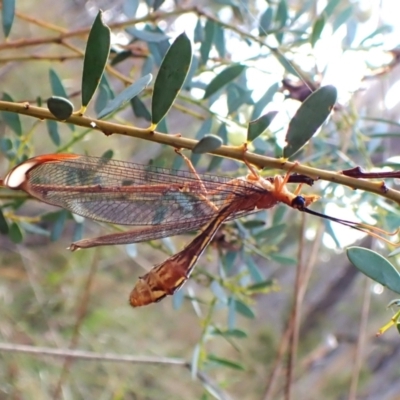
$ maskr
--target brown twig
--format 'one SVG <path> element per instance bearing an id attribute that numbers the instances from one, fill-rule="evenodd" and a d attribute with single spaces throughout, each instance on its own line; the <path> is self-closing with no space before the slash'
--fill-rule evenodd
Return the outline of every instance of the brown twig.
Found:
<path id="1" fill-rule="evenodd" d="M 368 317 L 370 304 L 371 293 L 370 286 L 370 282 L 369 278 L 365 277 L 364 279 L 365 285 L 364 283 L 363 304 L 361 314 L 361 318 L 359 328 L 359 333 L 357 339 L 357 343 L 355 351 L 354 362 L 352 368 L 352 372 L 351 381 L 348 400 L 356 400 L 357 396 L 357 389 L 360 375 L 361 365 L 362 367 L 363 349 L 366 341 L 366 337 Z"/>
<path id="2" fill-rule="evenodd" d="M 272 372 L 269 376 L 263 398 L 263 400 L 269 400 L 274 398 L 274 388 L 282 367 L 282 360 L 287 348 L 293 325 L 288 322 L 280 343 L 277 355 L 272 368 Z M 299 301 L 302 302 L 304 298 L 311 274 L 317 260 L 318 251 L 321 241 L 324 229 L 324 225 L 320 224 L 311 250 L 309 260 L 305 267 L 305 271 L 302 275 L 302 279 L 299 294 Z"/>
<path id="3" fill-rule="evenodd" d="M 67 358 L 72 358 L 77 360 L 111 362 L 138 364 L 142 364 L 165 365 L 185 367 L 186 369 L 191 370 L 191 364 L 182 359 L 162 357 L 142 356 L 123 355 L 112 353 L 98 353 L 80 350 L 62 349 L 55 349 L 44 347 L 39 347 L 6 343 L 0 343 L 0 351 L 9 352 L 16 352 L 41 356 L 47 356 Z M 197 374 L 197 378 L 217 395 L 220 400 L 231 400 L 231 396 L 222 390 L 209 376 L 204 373 L 199 371 Z"/>
<path id="4" fill-rule="evenodd" d="M 78 303 L 78 308 L 77 317 L 70 342 L 69 349 L 74 349 L 78 345 L 80 330 L 86 316 L 89 302 L 92 284 L 97 271 L 98 265 L 98 253 L 96 250 L 86 281 L 82 290 L 82 294 L 81 298 Z M 62 385 L 67 377 L 73 360 L 71 357 L 66 357 L 64 363 L 54 393 L 54 399 L 59 399 L 61 394 Z"/>
<path id="5" fill-rule="evenodd" d="M 246 160 L 251 163 L 260 167 L 264 167 L 280 169 L 285 171 L 292 170 L 297 173 L 347 186 L 353 189 L 359 189 L 373 193 L 394 201 L 400 204 L 400 192 L 390 188 L 383 188 L 381 182 L 372 182 L 349 177 L 334 171 L 328 171 L 310 167 L 291 162 L 284 159 L 279 159 L 260 155 L 248 152 L 246 155 Z M 195 140 L 178 136 L 165 134 L 154 131 L 150 128 L 145 129 L 113 123 L 75 114 L 65 121 L 60 122 L 70 123 L 103 132 L 105 135 L 117 134 L 143 139 L 171 146 L 175 148 L 189 149 L 190 151 L 199 142 Z M 27 103 L 17 103 L 0 101 L 0 111 L 8 111 L 29 116 L 40 119 L 46 119 L 57 120 L 50 111 L 44 108 L 32 106 Z M 243 146 L 227 146 L 225 145 L 210 153 L 219 156 L 243 161 Z"/>
<path id="6" fill-rule="evenodd" d="M 303 262 L 303 251 L 305 244 L 305 225 L 306 215 L 302 215 L 301 222 L 301 228 L 299 232 L 300 235 L 298 247 L 298 252 L 295 284 L 294 289 L 294 297 L 292 311 L 288 323 L 290 327 L 291 334 L 289 338 L 289 348 L 287 366 L 287 370 L 285 390 L 285 399 L 290 400 L 291 399 L 294 370 L 296 363 L 296 359 L 299 337 L 299 331 L 300 311 L 302 299 L 301 296 L 303 280 L 304 267 Z"/>

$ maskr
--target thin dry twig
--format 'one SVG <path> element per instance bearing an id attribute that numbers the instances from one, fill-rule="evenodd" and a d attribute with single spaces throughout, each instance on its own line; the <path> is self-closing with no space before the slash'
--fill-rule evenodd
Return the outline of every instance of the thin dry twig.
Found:
<path id="1" fill-rule="evenodd" d="M 163 357 L 122 355 L 114 353 L 98 353 L 80 350 L 62 349 L 55 349 L 44 347 L 39 347 L 7 343 L 0 343 L 0 351 L 9 352 L 14 352 L 30 354 L 41 356 L 47 356 L 67 358 L 71 358 L 88 361 L 102 361 L 123 363 L 146 364 L 179 366 L 191 370 L 191 364 L 183 359 Z M 232 400 L 231 396 L 220 388 L 209 376 L 199 370 L 197 373 L 197 377 L 219 400 Z"/>
<path id="2" fill-rule="evenodd" d="M 293 325 L 289 323 L 288 324 L 280 343 L 276 358 L 272 367 L 272 372 L 268 378 L 263 400 L 271 400 L 274 395 L 274 388 L 281 371 L 282 365 L 282 360 L 287 348 Z M 321 243 L 322 235 L 324 231 L 324 227 L 321 223 L 317 231 L 310 254 L 309 260 L 302 275 L 302 279 L 299 294 L 299 301 L 302 302 L 304 298 L 311 274 L 317 260 L 318 251 Z"/>
<path id="3" fill-rule="evenodd" d="M 80 330 L 85 318 L 87 314 L 88 305 L 90 298 L 92 284 L 95 276 L 97 272 L 99 262 L 98 255 L 98 251 L 95 251 L 94 257 L 86 280 L 83 288 L 81 298 L 78 302 L 78 309 L 76 323 L 75 323 L 69 347 L 70 349 L 74 349 L 78 344 L 80 334 Z M 72 363 L 73 359 L 69 357 L 64 360 L 64 363 L 54 393 L 54 399 L 58 399 L 60 398 L 62 386 L 68 376 Z"/>
<path id="4" fill-rule="evenodd" d="M 389 188 L 381 182 L 373 182 L 346 176 L 339 172 L 322 170 L 294 163 L 282 158 L 274 158 L 246 152 L 246 160 L 251 163 L 260 167 L 264 167 L 280 169 L 286 171 L 291 170 L 303 175 L 332 182 L 346 186 L 352 189 L 358 189 L 377 194 L 400 204 L 400 191 Z M 147 140 L 171 146 L 175 148 L 179 148 L 192 150 L 198 141 L 191 139 L 174 135 L 160 133 L 155 131 L 150 127 L 146 129 L 140 128 L 104 121 L 76 114 L 74 114 L 65 121 L 58 122 L 70 123 L 102 132 L 107 135 L 118 134 Z M 8 111 L 29 116 L 40 119 L 44 119 L 57 120 L 52 113 L 46 108 L 32 106 L 27 103 L 17 103 L 0 101 L 0 111 Z M 209 154 L 243 161 L 244 157 L 244 150 L 243 146 L 230 146 L 224 145 Z"/>
<path id="5" fill-rule="evenodd" d="M 296 276 L 294 290 L 294 297 L 292 311 L 288 323 L 290 327 L 291 334 L 289 338 L 289 347 L 287 367 L 287 378 L 285 388 L 285 399 L 290 400 L 292 392 L 292 385 L 298 345 L 299 337 L 299 331 L 300 311 L 302 299 L 301 297 L 303 281 L 304 266 L 303 261 L 303 251 L 305 244 L 305 236 L 306 216 L 302 214 L 301 223 L 301 227 L 299 233 L 298 255 L 297 259 L 298 261 L 296 271 Z"/>
<path id="6" fill-rule="evenodd" d="M 359 331 L 357 343 L 355 351 L 354 362 L 352 369 L 352 374 L 350 387 L 348 400 L 356 400 L 357 394 L 357 390 L 362 362 L 363 355 L 363 351 L 366 340 L 367 325 L 370 303 L 371 296 L 370 283 L 369 278 L 365 277 L 364 279 L 365 285 L 364 284 L 363 302 Z"/>

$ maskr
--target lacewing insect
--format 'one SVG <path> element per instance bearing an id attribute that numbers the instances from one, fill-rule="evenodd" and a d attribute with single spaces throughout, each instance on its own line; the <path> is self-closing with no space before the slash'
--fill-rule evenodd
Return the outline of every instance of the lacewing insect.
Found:
<path id="1" fill-rule="evenodd" d="M 139 279 L 130 296 L 130 304 L 135 307 L 152 303 L 172 294 L 186 282 L 198 259 L 221 225 L 226 221 L 241 217 L 262 209 L 268 209 L 281 202 L 298 210 L 329 219 L 357 229 L 379 238 L 375 232 L 387 233 L 379 229 L 362 224 L 330 217 L 307 208 L 320 197 L 315 195 L 300 195 L 301 182 L 310 184 L 310 178 L 288 173 L 283 177 L 263 178 L 248 163 L 249 173 L 246 177 L 232 178 L 197 173 L 186 157 L 190 171 L 175 170 L 101 158 L 70 154 L 52 154 L 34 157 L 18 165 L 7 174 L 3 182 L 9 189 L 22 190 L 44 202 L 64 208 L 79 215 L 96 220 L 124 225 L 137 225 L 135 230 L 82 240 L 71 244 L 70 250 L 106 245 L 135 243 L 167 237 L 201 229 L 201 233 L 181 251 L 155 267 Z M 300 182 L 295 192 L 289 192 L 286 183 Z"/>

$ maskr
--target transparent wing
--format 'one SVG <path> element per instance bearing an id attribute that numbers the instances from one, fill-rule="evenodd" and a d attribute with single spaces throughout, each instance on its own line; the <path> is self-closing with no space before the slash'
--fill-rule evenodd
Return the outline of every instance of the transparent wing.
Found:
<path id="1" fill-rule="evenodd" d="M 186 171 L 176 170 L 93 157 L 74 155 L 50 155 L 36 157 L 25 162 L 26 166 L 33 166 L 27 170 L 22 188 L 35 197 L 45 202 L 65 208 L 77 214 L 96 220 L 125 225 L 148 225 L 171 224 L 178 221 L 183 223 L 181 232 L 190 230 L 189 226 L 199 227 L 216 215 L 221 207 L 229 203 L 263 190 L 251 183 L 243 180 L 204 174 L 200 175 Z M 13 169 L 15 174 L 24 164 Z M 185 230 L 184 220 L 190 222 Z M 236 216 L 248 213 L 242 210 Z M 236 217 L 234 212 L 230 219 Z"/>

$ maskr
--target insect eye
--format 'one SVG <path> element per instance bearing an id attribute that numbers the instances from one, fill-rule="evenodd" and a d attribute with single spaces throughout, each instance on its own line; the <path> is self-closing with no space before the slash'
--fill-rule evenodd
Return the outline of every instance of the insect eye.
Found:
<path id="1" fill-rule="evenodd" d="M 304 197 L 302 196 L 296 196 L 292 201 L 292 207 L 297 209 L 301 210 L 305 209 L 306 205 L 306 201 Z"/>

